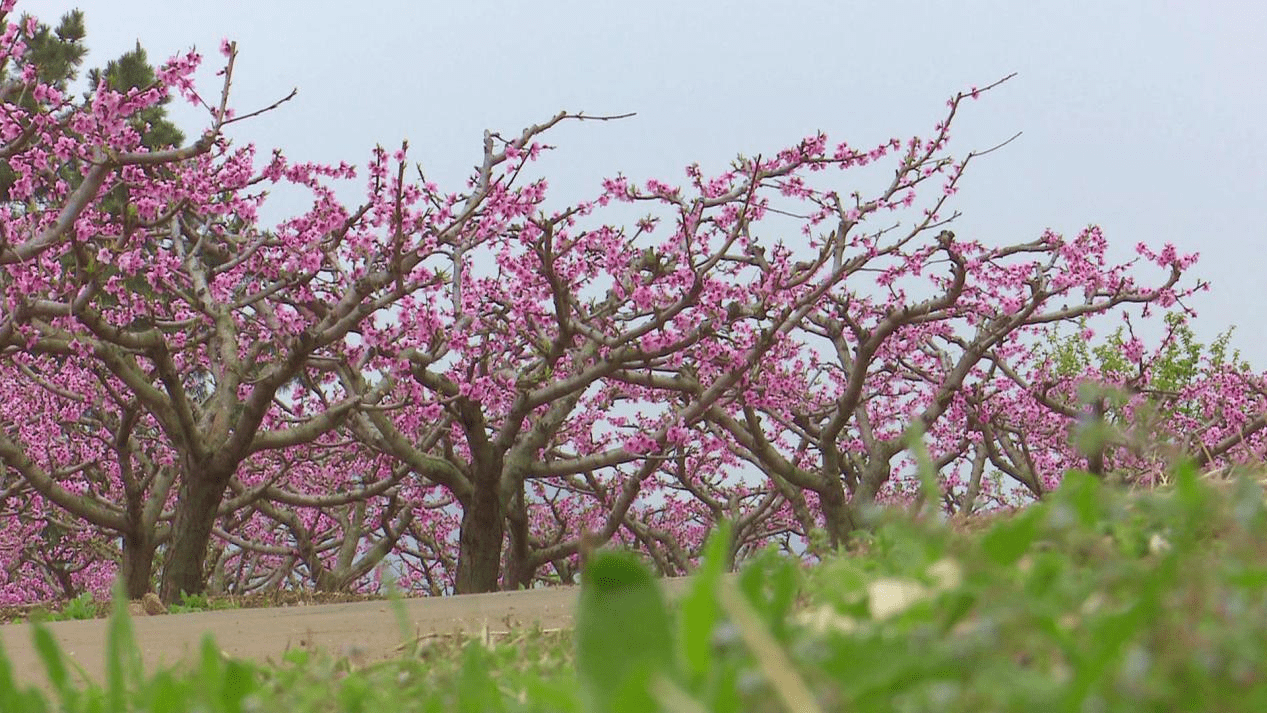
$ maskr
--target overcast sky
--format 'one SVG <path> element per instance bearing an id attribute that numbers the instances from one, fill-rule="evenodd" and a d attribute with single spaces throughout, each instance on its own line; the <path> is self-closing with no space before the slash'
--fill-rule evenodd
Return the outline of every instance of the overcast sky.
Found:
<path id="1" fill-rule="evenodd" d="M 961 113 L 951 151 L 960 156 L 1024 131 L 1022 138 L 969 167 L 957 200 L 957 234 L 995 244 L 1029 241 L 1048 228 L 1072 234 L 1089 223 L 1101 224 L 1120 259 L 1139 241 L 1202 253 L 1196 271 L 1213 289 L 1195 300 L 1197 333 L 1206 339 L 1237 324 L 1234 342 L 1258 369 L 1267 369 L 1267 236 L 1262 213 L 1267 197 L 1267 3 L 1085 0 L 910 2 L 648 0 L 625 2 L 364 0 L 354 3 L 313 0 L 19 0 L 18 9 L 50 23 L 76 5 L 86 11 L 90 66 L 101 64 L 142 41 L 155 63 L 194 44 L 206 55 L 204 93 L 214 95 L 219 39 L 230 38 L 240 46 L 232 103 L 242 112 L 265 106 L 298 86 L 299 96 L 282 109 L 234 128 L 234 139 L 283 148 L 292 159 L 364 162 L 377 142 L 393 148 L 405 137 L 431 176 L 454 188 L 478 159 L 485 127 L 511 134 L 562 109 L 599 113 L 638 112 L 637 117 L 617 123 L 568 125 L 550 135 L 559 150 L 544 164 L 560 203 L 594 195 L 601 177 L 621 172 L 640 181 L 654 176 L 679 183 L 689 162 L 718 171 L 737 153 L 773 152 L 819 130 L 857 146 L 930 131 L 953 93 L 1018 72 L 1018 77 Z M 205 122 L 184 108 L 176 119 L 191 134 Z"/>

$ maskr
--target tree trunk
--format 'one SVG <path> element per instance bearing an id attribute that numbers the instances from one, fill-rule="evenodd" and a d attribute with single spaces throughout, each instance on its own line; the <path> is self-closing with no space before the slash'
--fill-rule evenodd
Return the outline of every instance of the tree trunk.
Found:
<path id="1" fill-rule="evenodd" d="M 887 457 L 872 456 L 864 467 L 857 487 L 851 500 L 852 503 L 869 505 L 874 503 L 879 491 L 892 476 L 892 471 L 890 463 L 891 455 Z"/>
<path id="2" fill-rule="evenodd" d="M 844 547 L 848 542 L 852 533 L 860 527 L 856 519 L 853 505 L 847 499 L 843 487 L 839 482 L 829 483 L 826 488 L 817 491 L 819 498 L 819 503 L 824 519 L 824 523 L 832 549 Z"/>
<path id="3" fill-rule="evenodd" d="M 122 564 L 118 575 L 122 578 L 127 595 L 130 600 L 140 599 L 149 592 L 153 573 L 154 559 L 157 543 L 153 536 L 142 531 L 123 534 L 123 543 Z"/>
<path id="4" fill-rule="evenodd" d="M 843 485 L 839 479 L 833 480 L 826 489 L 817 491 L 831 543 L 833 547 L 841 547 L 847 545 L 853 533 L 867 526 L 858 518 L 858 511 L 860 507 L 874 504 L 879 490 L 891 476 L 891 470 L 887 459 L 873 457 L 863 469 L 857 485 L 851 497 L 847 496 Z"/>
<path id="5" fill-rule="evenodd" d="M 159 596 L 165 604 L 173 603 L 185 594 L 201 594 L 205 588 L 203 568 L 212 529 L 227 486 L 228 477 L 191 468 L 184 471 L 179 488 L 170 546 L 166 554 Z"/>
<path id="6" fill-rule="evenodd" d="M 498 591 L 505 522 L 505 514 L 497 488 L 481 484 L 474 489 L 474 494 L 463 506 L 463 514 L 460 526 L 458 564 L 454 591 L 459 594 Z"/>
<path id="7" fill-rule="evenodd" d="M 529 538 L 529 526 L 522 482 L 514 495 L 514 501 L 507 514 L 507 520 L 509 524 L 509 544 L 510 548 L 507 565 L 506 586 L 507 590 L 530 587 L 537 568 L 532 560 Z"/>

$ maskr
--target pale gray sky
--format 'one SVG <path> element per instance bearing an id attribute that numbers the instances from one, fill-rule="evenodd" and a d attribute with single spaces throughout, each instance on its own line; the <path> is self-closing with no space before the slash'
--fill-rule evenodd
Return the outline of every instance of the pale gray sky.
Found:
<path id="1" fill-rule="evenodd" d="M 918 2 L 647 0 L 640 2 L 471 0 L 467 2 L 279 0 L 20 0 L 18 8 L 50 22 L 76 5 L 87 12 L 89 64 L 101 64 L 141 41 L 156 62 L 195 44 L 207 57 L 204 92 L 214 95 L 221 37 L 240 43 L 233 104 L 242 112 L 258 108 L 299 87 L 299 97 L 280 110 L 236 127 L 234 139 L 283 148 L 292 159 L 364 162 L 377 142 L 393 148 L 405 137 L 430 175 L 455 187 L 477 160 L 484 128 L 514 132 L 563 108 L 598 113 L 639 112 L 624 122 L 565 126 L 550 136 L 560 148 L 544 166 L 560 203 L 593 195 L 603 175 L 682 181 L 682 166 L 696 161 L 716 171 L 737 153 L 772 152 L 820 129 L 858 146 L 929 131 L 952 93 L 1019 71 L 1019 76 L 961 114 L 951 149 L 959 156 L 1023 132 L 1021 139 L 970 167 L 955 206 L 964 213 L 955 231 L 991 243 L 1031 241 L 1047 227 L 1070 234 L 1093 222 L 1103 226 L 1118 258 L 1128 256 L 1139 240 L 1202 253 L 1195 273 L 1212 283 L 1212 291 L 1196 298 L 1198 334 L 1206 339 L 1234 324 L 1240 326 L 1234 342 L 1259 370 L 1267 368 L 1267 234 L 1261 213 L 1267 202 L 1267 3 L 1252 1 L 960 0 L 952 3 Z M 177 118 L 191 134 L 202 122 L 183 109 Z"/>

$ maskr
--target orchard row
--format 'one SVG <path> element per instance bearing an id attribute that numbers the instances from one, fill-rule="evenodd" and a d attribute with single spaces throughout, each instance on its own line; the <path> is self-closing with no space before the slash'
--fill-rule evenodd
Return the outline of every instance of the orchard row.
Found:
<path id="1" fill-rule="evenodd" d="M 1180 456 L 1214 467 L 1255 457 L 1264 448 L 1264 380 L 1215 346 L 1193 343 L 1182 300 L 1205 285 L 1184 276 L 1196 257 L 1140 244 L 1132 261 L 1113 262 L 1099 228 L 1001 246 L 953 232 L 951 200 L 976 153 L 949 154 L 950 130 L 961 108 L 995 85 L 954 95 L 928 135 L 861 148 L 814 135 L 776 153 L 738 158 L 718 176 L 692 165 L 681 182 L 611 177 L 589 201 L 556 206 L 535 168 L 549 130 L 561 123 L 618 119 L 564 112 L 514 134 L 487 133 L 467 183 L 440 187 L 409 162 L 408 146 L 374 150 L 363 179 L 354 166 L 305 163 L 231 143 L 224 130 L 255 113 L 234 113 L 231 94 L 236 46 L 223 44 L 223 85 L 207 95 L 191 79 L 202 58 L 192 52 L 152 69 L 139 50 L 94 73 L 83 97 L 70 92 L 83 56 L 82 16 L 68 15 L 56 29 L 13 15 L 6 0 L 0 51 L 0 539 L 0 601 L 11 603 L 107 590 L 117 572 L 134 598 L 156 587 L 167 602 L 185 592 L 374 589 L 387 565 L 403 588 L 426 593 L 475 592 L 571 580 L 587 550 L 615 540 L 645 553 L 664 574 L 684 572 L 720 520 L 733 522 L 730 558 L 773 544 L 809 557 L 846 544 L 876 503 L 966 516 L 1043 497 L 1070 467 L 1125 481 L 1154 482 Z M 1149 349 L 1125 326 L 1104 348 L 1088 350 L 1089 319 L 1143 318 L 1167 310 L 1168 337 Z M 206 124 L 191 142 L 165 120 L 164 105 L 175 98 L 207 108 Z M 279 184 L 310 196 L 291 218 L 265 225 L 259 211 Z M 931 458 L 937 483 L 916 483 L 915 457 Z M 363 185 L 358 203 L 339 198 L 346 185 Z"/>

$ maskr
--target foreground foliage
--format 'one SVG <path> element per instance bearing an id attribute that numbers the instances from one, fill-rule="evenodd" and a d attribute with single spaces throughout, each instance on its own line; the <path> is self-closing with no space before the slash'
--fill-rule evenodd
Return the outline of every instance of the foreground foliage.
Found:
<path id="1" fill-rule="evenodd" d="M 736 577 L 723 575 L 725 533 L 715 537 L 689 591 L 671 608 L 645 566 L 631 553 L 600 553 L 586 570 L 575 632 L 518 631 L 509 639 L 410 645 L 400 658 L 368 665 L 311 652 L 293 651 L 277 669 L 223 659 L 210 639 L 192 670 L 142 676 L 126 611 L 115 611 L 107 643 L 111 662 L 104 686 L 77 688 L 48 630 L 36 624 L 34 634 L 57 704 L 32 689 L 17 691 L 8 662 L 0 657 L 0 710 L 13 711 L 69 710 L 524 711 L 729 711 L 1262 710 L 1267 708 L 1267 577 L 1267 513 L 1260 483 L 1246 478 L 1215 484 L 1201 479 L 1192 468 L 1179 470 L 1173 488 L 1140 494 L 1109 487 L 1092 477 L 1072 472 L 1050 499 L 972 534 L 952 524 L 878 512 L 879 526 L 857 551 L 833 556 L 811 569 L 772 551 L 756 558 Z"/>

